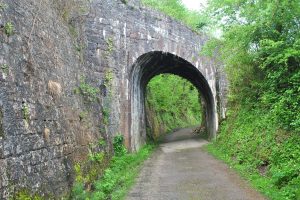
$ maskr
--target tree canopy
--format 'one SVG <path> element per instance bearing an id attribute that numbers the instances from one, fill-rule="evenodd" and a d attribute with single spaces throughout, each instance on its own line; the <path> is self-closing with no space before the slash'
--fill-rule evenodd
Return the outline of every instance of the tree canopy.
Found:
<path id="1" fill-rule="evenodd" d="M 222 62 L 225 64 L 230 82 L 230 97 L 233 102 L 246 103 L 253 106 L 259 101 L 259 105 L 271 110 L 274 114 L 273 116 L 283 127 L 287 129 L 300 131 L 300 25 L 300 1 L 294 0 L 210 0 L 208 12 L 214 24 L 218 24 L 223 31 L 223 36 L 220 40 L 213 39 L 208 46 L 213 47 L 217 47 L 220 53 Z"/>

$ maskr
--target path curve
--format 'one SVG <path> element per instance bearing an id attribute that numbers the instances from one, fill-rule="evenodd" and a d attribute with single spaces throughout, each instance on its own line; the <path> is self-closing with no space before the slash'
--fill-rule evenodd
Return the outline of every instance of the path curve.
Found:
<path id="1" fill-rule="evenodd" d="M 249 185 L 243 180 L 225 164 L 210 155 L 200 148 L 208 142 L 194 135 L 190 127 L 185 129 L 181 129 L 166 137 L 160 147 L 156 150 L 151 158 L 146 161 L 137 179 L 135 184 L 127 196 L 127 200 L 261 200 L 266 199 L 257 192 L 249 187 Z"/>

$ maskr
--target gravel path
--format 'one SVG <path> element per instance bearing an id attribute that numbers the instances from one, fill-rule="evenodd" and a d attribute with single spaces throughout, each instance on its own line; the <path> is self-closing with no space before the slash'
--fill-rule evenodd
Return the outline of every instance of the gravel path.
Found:
<path id="1" fill-rule="evenodd" d="M 127 200 L 261 200 L 266 199 L 249 187 L 249 185 L 223 163 L 210 155 L 201 148 L 207 141 L 197 137 L 192 133 L 192 129 L 180 129 L 172 134 L 167 135 L 158 149 L 151 158 L 146 161 L 138 178 L 135 184 L 127 196 Z"/>

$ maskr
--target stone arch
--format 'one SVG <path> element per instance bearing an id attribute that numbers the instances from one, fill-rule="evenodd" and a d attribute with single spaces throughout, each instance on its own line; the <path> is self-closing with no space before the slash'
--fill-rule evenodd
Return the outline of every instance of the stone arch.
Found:
<path id="1" fill-rule="evenodd" d="M 169 73 L 180 76 L 190 81 L 197 88 L 201 95 L 204 106 L 206 118 L 206 126 L 208 133 L 209 139 L 215 138 L 217 129 L 218 122 L 216 106 L 216 99 L 208 82 L 198 68 L 186 60 L 176 55 L 167 52 L 157 51 L 151 51 L 140 56 L 133 65 L 131 69 L 132 69 L 129 75 L 130 89 L 130 109 L 129 130 L 127 138 L 127 145 L 134 151 L 138 149 L 146 140 L 146 127 L 144 99 L 145 90 L 147 83 L 155 76 L 164 73 Z"/>

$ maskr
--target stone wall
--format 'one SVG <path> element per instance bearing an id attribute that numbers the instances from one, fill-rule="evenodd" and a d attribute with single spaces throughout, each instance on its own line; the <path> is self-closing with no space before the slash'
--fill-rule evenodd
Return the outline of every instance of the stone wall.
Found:
<path id="1" fill-rule="evenodd" d="M 141 7 L 138 0 L 129 0 L 127 4 L 120 0 L 107 1 L 103 0 L 93 0 L 90 6 L 85 0 L 72 0 L 68 1 L 60 0 L 32 0 L 20 1 L 2 0 L 7 6 L 1 13 L 0 23 L 4 25 L 8 22 L 13 23 L 14 33 L 9 36 L 5 33 L 5 28 L 1 27 L 0 38 L 0 189 L 0 198 L 5 199 L 20 189 L 25 189 L 32 192 L 38 192 L 43 195 L 61 196 L 68 193 L 73 180 L 73 163 L 85 160 L 87 156 L 90 144 L 96 142 L 100 138 L 104 138 L 109 142 L 112 137 L 119 133 L 124 134 L 127 140 L 127 145 L 133 149 L 138 148 L 139 144 L 134 144 L 130 139 L 137 133 L 133 133 L 132 106 L 133 91 L 132 72 L 139 57 L 146 53 L 154 51 L 169 52 L 182 58 L 196 67 L 206 79 L 214 96 L 214 101 L 217 101 L 217 84 L 223 90 L 224 84 L 218 84 L 216 64 L 213 60 L 199 56 L 199 52 L 207 38 L 203 35 L 198 35 L 180 23 L 162 14 Z M 84 90 L 88 87 L 94 91 L 90 93 Z M 140 144 L 146 138 L 141 137 Z"/>
<path id="2" fill-rule="evenodd" d="M 80 77 L 88 77 L 89 73 L 81 59 L 83 53 L 78 50 L 77 38 L 74 38 L 70 32 L 71 28 L 67 16 L 63 16 L 63 12 L 69 12 L 71 8 L 63 8 L 59 1 L 42 1 L 38 0 L 18 1 L 3 1 L 7 7 L 1 14 L 2 23 L 11 22 L 14 26 L 14 34 L 8 37 L 3 28 L 0 37 L 0 64 L 2 72 L 0 68 L 0 108 L 1 112 L 0 157 L 0 198 L 6 198 L 22 187 L 34 191 L 42 191 L 47 194 L 61 195 L 69 190 L 70 174 L 73 162 L 85 159 L 87 152 L 87 145 L 101 136 L 98 126 L 100 124 L 99 109 L 98 105 L 87 105 L 82 97 L 74 93 L 74 89 L 80 85 Z M 89 113 L 88 125 L 79 118 L 79 114 L 87 110 L 96 110 Z M 86 79 L 93 85 L 97 85 L 99 80 Z"/>

